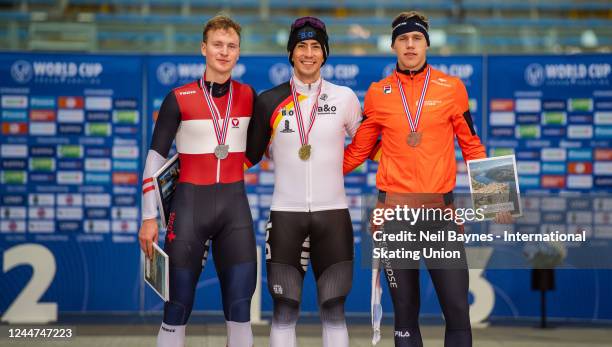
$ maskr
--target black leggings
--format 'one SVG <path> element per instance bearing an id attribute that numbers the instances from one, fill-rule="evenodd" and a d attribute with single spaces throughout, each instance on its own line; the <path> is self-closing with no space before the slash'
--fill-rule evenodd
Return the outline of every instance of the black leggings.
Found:
<path id="1" fill-rule="evenodd" d="M 309 262 L 311 262 L 318 291 L 318 298 L 321 314 L 321 319 L 324 324 L 344 324 L 344 301 L 352 286 L 353 258 L 353 231 L 349 213 L 347 209 L 311 212 L 293 212 L 271 211 L 266 244 L 266 259 L 269 290 L 274 300 L 274 309 L 273 324 L 294 325 L 298 318 L 303 280 Z"/>
<path id="2" fill-rule="evenodd" d="M 445 342 L 445 347 L 472 347 L 471 324 L 470 326 L 468 296 L 469 278 L 467 269 L 428 269 L 430 274 L 446 321 Z M 420 304 L 420 294 L 419 269 L 402 269 L 392 270 L 385 270 L 393 303 L 395 317 L 394 322 L 395 330 L 394 339 L 396 347 L 419 347 L 423 345 L 418 323 Z"/>
<path id="3" fill-rule="evenodd" d="M 469 288 L 469 276 L 464 245 L 462 241 L 451 241 L 448 237 L 448 230 L 460 231 L 462 229 L 453 222 L 439 219 L 424 220 L 420 219 L 415 225 L 402 221 L 392 221 L 386 222 L 383 229 L 385 233 L 390 234 L 406 231 L 419 235 L 423 232 L 435 234 L 439 232 L 447 236 L 442 240 L 424 240 L 417 235 L 416 241 L 404 242 L 392 242 L 376 246 L 387 246 L 391 250 L 404 249 L 422 252 L 426 249 L 443 250 L 459 252 L 460 257 L 456 259 L 448 258 L 425 258 L 425 254 L 421 253 L 430 275 L 446 322 L 445 339 L 444 347 L 472 347 L 471 326 L 469 316 L 468 294 Z M 394 339 L 396 347 L 423 347 L 418 321 L 420 306 L 420 261 L 414 258 L 406 261 L 382 261 L 394 308 Z M 453 196 L 451 192 L 440 196 L 440 208 L 447 207 L 452 204 Z M 382 191 L 379 195 L 379 204 L 385 204 L 388 195 Z M 416 195 L 412 197 L 430 200 L 435 196 L 424 194 L 422 196 Z"/>
<path id="4" fill-rule="evenodd" d="M 208 249 L 209 239 L 212 244 L 212 250 L 214 261 L 221 287 L 224 314 L 227 321 L 246 322 L 250 320 L 250 301 L 256 285 L 256 249 L 250 210 L 244 187 L 244 182 L 239 182 L 227 184 L 197 185 L 186 183 L 178 183 L 173 199 L 164 248 L 169 257 L 170 265 L 170 301 L 164 305 L 164 323 L 172 325 L 185 325 L 192 311 L 196 287 Z"/>
<path id="5" fill-rule="evenodd" d="M 433 282 L 446 323 L 445 340 L 445 347 L 472 347 L 472 342 L 468 300 L 469 278 L 465 256 L 465 250 L 463 242 L 447 242 L 411 242 L 403 244 L 410 249 L 420 249 L 429 248 L 438 249 L 443 248 L 447 250 L 458 251 L 461 256 L 460 259 L 447 259 L 423 258 Z M 419 347 L 423 345 L 418 323 L 420 304 L 420 265 L 418 260 L 414 260 L 399 266 L 385 266 L 384 269 L 392 298 L 395 316 L 395 330 L 394 337 L 396 347 Z M 421 224 L 412 230 L 441 230 L 456 229 L 454 223 L 441 228 L 433 228 L 441 225 Z"/>

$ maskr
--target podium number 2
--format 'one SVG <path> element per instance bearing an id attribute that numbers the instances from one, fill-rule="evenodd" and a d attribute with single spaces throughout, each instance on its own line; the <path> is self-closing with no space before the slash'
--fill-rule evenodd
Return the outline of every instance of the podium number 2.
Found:
<path id="1" fill-rule="evenodd" d="M 38 302 L 42 296 L 47 290 L 55 277 L 56 269 L 56 264 L 54 256 L 46 247 L 36 244 L 22 244 L 11 248 L 5 251 L 3 255 L 3 272 L 6 273 L 15 267 L 22 265 L 30 265 L 33 269 L 32 276 L 23 289 L 5 312 L 1 319 L 2 322 L 22 324 L 27 323 L 45 323 L 52 322 L 57 320 L 57 303 L 42 303 Z"/>

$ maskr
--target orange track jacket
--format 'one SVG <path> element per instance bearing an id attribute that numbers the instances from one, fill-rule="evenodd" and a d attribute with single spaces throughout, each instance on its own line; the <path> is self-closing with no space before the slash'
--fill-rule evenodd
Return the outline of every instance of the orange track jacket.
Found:
<path id="1" fill-rule="evenodd" d="M 402 193 L 446 193 L 454 189 L 456 181 L 456 163 L 454 147 L 454 137 L 456 136 L 465 160 L 486 158 L 485 149 L 475 132 L 469 108 L 467 91 L 460 79 L 449 76 L 431 67 L 430 83 L 426 95 L 417 131 L 423 134 L 420 143 L 417 147 L 408 146 L 406 139 L 411 130 L 404 110 L 395 74 L 400 78 L 413 119 L 416 115 L 417 107 L 425 79 L 428 63 L 420 71 L 412 73 L 396 72 L 378 82 L 372 83 L 365 96 L 364 107 L 364 119 L 350 145 L 345 149 L 343 167 L 344 174 L 350 172 L 362 163 L 372 152 L 376 152 L 377 140 L 382 134 L 379 152 L 376 156 L 380 161 L 376 178 L 376 185 L 378 189 L 389 192 Z"/>

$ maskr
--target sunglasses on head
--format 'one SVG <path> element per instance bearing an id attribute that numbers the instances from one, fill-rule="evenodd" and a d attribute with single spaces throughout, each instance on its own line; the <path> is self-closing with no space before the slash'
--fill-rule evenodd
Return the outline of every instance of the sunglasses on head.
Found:
<path id="1" fill-rule="evenodd" d="M 326 29 L 325 24 L 320 20 L 318 18 L 307 16 L 308 17 L 303 17 L 296 20 L 291 26 L 291 31 L 302 28 L 303 27 L 307 25 L 309 25 L 313 27 L 314 28 L 320 29 L 325 31 Z"/>

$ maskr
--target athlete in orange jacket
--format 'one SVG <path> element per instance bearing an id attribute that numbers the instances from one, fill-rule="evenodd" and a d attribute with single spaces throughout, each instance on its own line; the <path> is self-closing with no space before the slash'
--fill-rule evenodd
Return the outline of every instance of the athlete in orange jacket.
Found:
<path id="1" fill-rule="evenodd" d="M 461 81 L 432 68 L 426 61 L 426 52 L 429 45 L 428 20 L 422 14 L 413 11 L 401 13 L 393 20 L 392 47 L 397 56 L 397 69 L 389 76 L 371 85 L 365 96 L 364 119 L 351 143 L 345 150 L 343 166 L 344 173 L 348 173 L 363 162 L 376 149 L 378 137 L 382 135 L 376 184 L 380 191 L 379 202 L 386 205 L 393 201 L 401 201 L 404 196 L 419 207 L 421 197 L 430 201 L 434 198 L 437 207 L 452 206 L 452 191 L 455 186 L 456 168 L 454 141 L 456 135 L 465 160 L 487 157 L 484 148 L 475 132 L 469 110 L 467 92 Z M 451 267 L 433 267 L 426 261 L 446 322 L 445 347 L 472 347 L 472 340 L 468 299 L 469 278 L 463 243 L 456 243 L 452 245 L 463 254 Z M 401 268 L 383 262 L 394 309 L 395 347 L 418 347 L 423 345 L 418 322 L 419 312 L 419 271 L 417 260 L 414 268 Z M 378 265 L 373 270 L 373 302 L 379 302 Z M 374 322 L 375 336 L 372 341 L 377 343 L 377 322 Z M 455 228 L 454 224 L 445 224 L 443 228 Z M 397 193 L 436 193 L 432 194 L 402 194 Z M 408 248 L 416 243 L 405 243 Z"/>
<path id="2" fill-rule="evenodd" d="M 416 54 L 409 49 L 410 44 L 400 35 L 395 46 L 398 51 L 398 67 L 395 72 L 378 82 L 372 83 L 365 96 L 364 111 L 364 119 L 352 142 L 345 150 L 343 168 L 345 174 L 356 168 L 374 151 L 380 162 L 375 185 L 382 191 L 401 193 L 448 193 L 454 189 L 456 177 L 456 166 L 454 144 L 454 134 L 456 136 L 465 160 L 486 158 L 485 149 L 475 132 L 470 113 L 466 89 L 460 79 L 445 74 L 427 64 L 423 54 L 422 63 L 414 68 L 402 60 L 416 60 Z M 417 115 L 419 102 L 427 75 L 430 69 L 429 80 L 416 133 L 413 138 L 420 143 L 409 144 L 408 136 L 412 131 L 403 104 L 397 80 L 400 80 L 413 122 Z M 382 134 L 381 151 L 376 148 L 378 136 Z"/>

